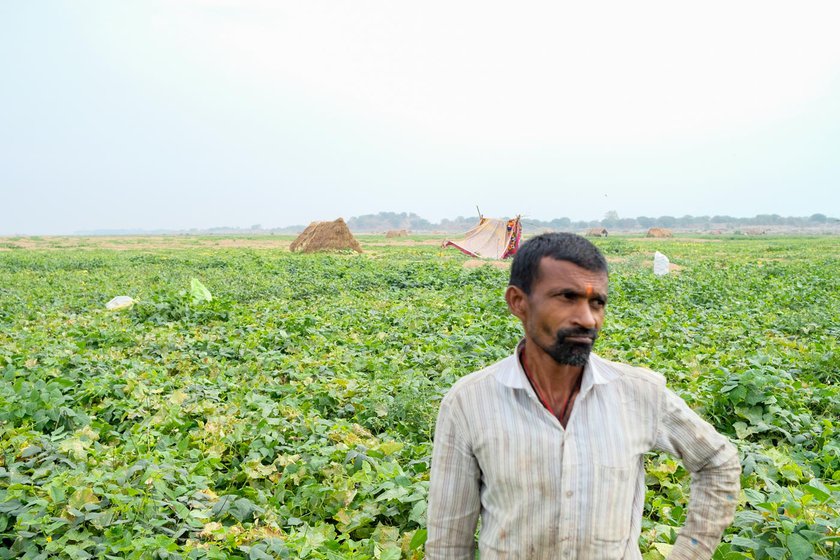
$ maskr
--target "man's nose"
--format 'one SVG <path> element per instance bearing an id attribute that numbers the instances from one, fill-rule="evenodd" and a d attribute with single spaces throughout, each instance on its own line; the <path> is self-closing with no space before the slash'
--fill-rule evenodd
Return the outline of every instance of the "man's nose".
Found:
<path id="1" fill-rule="evenodd" d="M 579 302 L 575 309 L 575 313 L 573 317 L 574 323 L 578 326 L 588 329 L 592 329 L 596 327 L 596 318 L 590 305 L 589 302 L 584 300 Z"/>

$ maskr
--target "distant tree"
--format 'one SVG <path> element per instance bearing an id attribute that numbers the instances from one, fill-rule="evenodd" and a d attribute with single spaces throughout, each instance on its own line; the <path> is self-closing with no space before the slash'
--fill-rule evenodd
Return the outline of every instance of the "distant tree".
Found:
<path id="1" fill-rule="evenodd" d="M 601 221 L 601 226 L 608 228 L 615 228 L 617 225 L 620 218 L 616 210 L 611 210 L 606 213 L 604 217 Z"/>
<path id="2" fill-rule="evenodd" d="M 351 230 L 360 232 L 385 231 L 393 229 L 433 230 L 433 224 L 413 213 L 380 212 L 376 214 L 369 214 L 350 218 L 347 222 L 348 226 Z"/>
<path id="3" fill-rule="evenodd" d="M 428 231 L 434 229 L 433 224 L 427 220 L 411 212 L 408 216 L 406 229 L 420 231 Z"/>
<path id="4" fill-rule="evenodd" d="M 707 219 L 702 217 L 696 217 L 692 215 L 685 215 L 677 219 L 676 227 L 686 227 L 684 228 L 695 227 L 705 225 Z"/>
<path id="5" fill-rule="evenodd" d="M 813 223 L 822 224 L 827 223 L 828 219 L 826 215 L 820 213 L 816 213 L 811 215 L 808 220 Z"/>
<path id="6" fill-rule="evenodd" d="M 671 228 L 675 226 L 677 222 L 676 218 L 672 216 L 661 216 L 656 219 L 656 225 L 660 227 Z"/>
<path id="7" fill-rule="evenodd" d="M 552 220 L 548 222 L 548 226 L 553 229 L 560 229 L 569 228 L 571 225 L 571 221 L 567 216 L 562 218 L 557 218 Z"/>
<path id="8" fill-rule="evenodd" d="M 752 223 L 756 225 L 777 225 L 781 224 L 783 220 L 779 215 L 775 214 L 769 215 L 765 214 L 761 214 L 756 216 L 752 219 Z"/>
<path id="9" fill-rule="evenodd" d="M 642 228 L 648 228 L 653 227 L 656 223 L 656 218 L 649 217 L 645 216 L 641 216 L 635 219 Z"/>

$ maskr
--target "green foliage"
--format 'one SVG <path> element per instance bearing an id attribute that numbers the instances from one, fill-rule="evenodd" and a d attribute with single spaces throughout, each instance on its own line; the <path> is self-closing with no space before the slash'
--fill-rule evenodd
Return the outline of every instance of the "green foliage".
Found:
<path id="1" fill-rule="evenodd" d="M 507 272 L 492 267 L 464 268 L 464 258 L 431 245 L 374 248 L 362 256 L 292 254 L 267 250 L 171 250 L 109 252 L 96 249 L 0 252 L 0 557 L 225 558 L 422 558 L 431 441 L 438 401 L 455 380 L 508 354 L 522 332 L 502 301 Z M 744 469 L 739 513 L 714 558 L 773 559 L 840 557 L 840 442 L 838 420 L 840 263 L 835 239 L 767 238 L 698 243 L 687 240 L 655 240 L 655 246 L 683 268 L 680 274 L 655 279 L 649 270 L 654 241 L 612 238 L 597 240 L 611 261 L 611 303 L 598 351 L 606 357 L 649 367 L 665 374 L 673 388 L 738 445 Z M 641 545 L 645 558 L 664 558 L 686 516 L 689 477 L 677 460 L 657 454 L 648 458 L 648 493 Z M 129 294 L 139 302 L 131 310 L 109 314 L 103 306 L 114 294 Z"/>

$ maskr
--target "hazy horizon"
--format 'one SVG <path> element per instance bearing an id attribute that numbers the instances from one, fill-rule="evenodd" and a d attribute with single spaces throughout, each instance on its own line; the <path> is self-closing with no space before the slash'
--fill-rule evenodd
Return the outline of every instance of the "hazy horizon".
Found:
<path id="1" fill-rule="evenodd" d="M 208 0 L 152 0 L 132 5 L 95 0 L 81 4 L 58 0 L 48 5 L 19 2 L 0 4 L 0 62 L 5 78 L 0 93 L 0 235 L 46 235 L 98 230 L 177 230 L 261 226 L 271 228 L 388 211 L 415 213 L 433 222 L 475 214 L 476 204 L 488 216 L 521 214 L 535 219 L 597 220 L 614 210 L 620 217 L 706 215 L 840 215 L 840 43 L 835 38 L 840 5 L 826 1 L 794 6 L 778 2 L 709 3 L 688 6 L 665 2 L 578 4 L 531 2 L 519 5 L 489 2 L 398 4 Z"/>
<path id="2" fill-rule="evenodd" d="M 840 232 L 840 218 L 819 213 L 820 219 L 815 216 L 784 216 L 778 215 L 732 216 L 718 215 L 705 217 L 708 223 L 700 223 L 701 216 L 610 216 L 595 220 L 575 220 L 562 216 L 546 220 L 537 220 L 521 215 L 526 232 L 531 228 L 549 228 L 559 231 L 564 231 L 603 226 L 612 231 L 643 231 L 651 227 L 663 227 L 677 231 L 699 231 L 709 228 L 716 230 L 729 228 L 753 230 L 763 228 L 767 231 L 811 231 Z M 466 231 L 477 222 L 479 216 L 455 216 L 432 222 L 412 212 L 384 212 L 366 215 L 343 217 L 352 231 L 358 233 L 382 233 L 387 231 L 403 229 L 416 233 Z M 170 228 L 150 229 L 136 228 L 79 230 L 55 236 L 123 236 L 205 234 L 297 234 L 309 224 L 297 223 L 275 225 L 253 224 L 246 226 L 219 224 L 205 228 Z M 17 237 L 13 234 L 0 234 L 0 237 Z M 37 234 L 21 234 L 25 237 L 40 236 Z M 692 223 L 683 223 L 687 218 L 692 218 Z M 569 222 L 565 224 L 550 223 L 565 221 Z M 605 223 L 610 219 L 617 223 Z M 669 219 L 671 223 L 660 223 Z M 512 218 L 506 215 L 498 218 Z M 415 222 L 429 222 L 424 225 Z M 628 225 L 628 221 L 637 223 Z M 595 223 L 604 220 L 602 224 Z"/>

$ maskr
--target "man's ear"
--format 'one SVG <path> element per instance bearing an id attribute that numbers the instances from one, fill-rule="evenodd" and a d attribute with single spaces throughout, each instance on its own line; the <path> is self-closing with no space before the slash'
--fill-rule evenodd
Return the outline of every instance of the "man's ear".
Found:
<path id="1" fill-rule="evenodd" d="M 506 288 L 505 299 L 509 309 L 512 314 L 524 322 L 527 316 L 528 306 L 528 297 L 522 289 L 516 286 L 510 285 Z"/>

